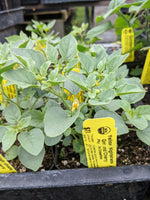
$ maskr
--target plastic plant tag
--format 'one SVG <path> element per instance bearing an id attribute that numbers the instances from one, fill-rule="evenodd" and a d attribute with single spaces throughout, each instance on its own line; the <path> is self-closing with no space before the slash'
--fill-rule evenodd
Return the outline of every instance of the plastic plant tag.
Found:
<path id="1" fill-rule="evenodd" d="M 6 160 L 1 154 L 0 157 L 0 173 L 16 173 L 17 171 L 10 165 L 8 161 L 6 161 Z"/>
<path id="2" fill-rule="evenodd" d="M 14 85 L 10 85 L 6 86 L 4 85 L 8 82 L 5 80 L 2 81 L 2 82 L 4 93 L 11 99 L 12 99 L 16 97 L 16 90 Z M 4 100 L 2 92 L 2 90 L 0 87 L 0 103 L 3 103 Z"/>
<path id="3" fill-rule="evenodd" d="M 121 37 L 122 45 L 122 52 L 123 54 L 129 51 L 133 48 L 134 48 L 134 33 L 133 28 L 124 28 L 122 31 Z M 134 60 L 134 51 L 131 51 L 129 55 L 125 61 L 126 62 L 133 62 Z"/>
<path id="4" fill-rule="evenodd" d="M 144 66 L 141 78 L 141 83 L 144 84 L 150 84 L 150 49 L 147 54 L 146 60 Z"/>
<path id="5" fill-rule="evenodd" d="M 115 127 L 115 120 L 112 118 L 97 118 L 95 119 L 89 119 L 84 121 L 83 124 L 83 132 L 82 130 L 84 144 L 87 158 L 88 166 L 90 168 L 96 168 L 103 167 L 116 166 L 116 160 L 117 140 L 117 130 Z"/>

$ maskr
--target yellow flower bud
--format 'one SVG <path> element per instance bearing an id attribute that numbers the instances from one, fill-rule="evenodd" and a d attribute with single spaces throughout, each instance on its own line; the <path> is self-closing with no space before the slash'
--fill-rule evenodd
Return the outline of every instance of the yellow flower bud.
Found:
<path id="1" fill-rule="evenodd" d="M 77 99 L 75 99 L 72 104 L 72 111 L 73 111 L 77 109 L 78 109 L 79 105 L 79 100 Z"/>
<path id="2" fill-rule="evenodd" d="M 96 80 L 95 86 L 100 86 L 99 82 Z"/>

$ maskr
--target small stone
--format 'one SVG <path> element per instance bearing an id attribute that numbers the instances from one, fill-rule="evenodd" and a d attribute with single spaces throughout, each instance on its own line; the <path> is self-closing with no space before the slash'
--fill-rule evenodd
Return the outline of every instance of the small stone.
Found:
<path id="1" fill-rule="evenodd" d="M 76 162 L 76 166 L 80 166 L 80 163 L 78 162 Z"/>
<path id="2" fill-rule="evenodd" d="M 64 166 L 65 166 L 69 163 L 68 162 L 67 160 L 62 160 L 64 161 L 61 161 Z"/>
<path id="3" fill-rule="evenodd" d="M 120 156 L 120 154 L 117 154 L 117 158 L 121 157 Z"/>
<path id="4" fill-rule="evenodd" d="M 75 161 L 75 157 L 72 157 L 72 161 Z"/>

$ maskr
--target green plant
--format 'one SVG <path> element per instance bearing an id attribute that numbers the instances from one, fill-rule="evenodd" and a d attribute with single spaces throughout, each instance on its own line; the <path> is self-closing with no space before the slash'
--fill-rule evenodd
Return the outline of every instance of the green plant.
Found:
<path id="1" fill-rule="evenodd" d="M 144 46 L 148 46 L 150 43 L 150 38 L 149 33 L 150 35 L 150 29 L 149 25 L 150 21 L 149 12 L 150 4 L 150 0 L 137 0 L 133 3 L 126 3 L 126 0 L 111 0 L 108 7 L 108 12 L 103 15 L 99 16 L 97 16 L 96 21 L 97 23 L 101 22 L 102 24 L 90 30 L 91 33 L 89 37 L 94 35 L 97 36 L 101 34 L 101 31 L 98 30 L 107 23 L 111 23 L 108 21 L 103 22 L 103 20 L 105 20 L 110 16 L 114 14 L 118 16 L 115 22 L 112 27 L 108 27 L 108 29 L 114 28 L 115 32 L 118 36 L 118 39 L 121 39 L 121 33 L 123 28 L 126 28 L 131 27 L 136 30 L 135 33 L 135 43 L 136 49 L 142 48 Z M 127 14 L 123 14 L 122 9 L 126 9 L 128 10 Z M 141 37 L 143 33 L 145 33 L 145 38 Z"/>
<path id="2" fill-rule="evenodd" d="M 77 52 L 77 40 L 70 34 L 64 37 L 59 41 L 57 46 L 52 45 L 47 42 L 45 47 L 44 54 L 40 51 L 30 48 L 31 39 L 28 39 L 25 46 L 17 46 L 18 41 L 9 48 L 9 44 L 0 44 L 0 58 L 1 90 L 3 97 L 1 104 L 2 115 L 5 121 L 1 120 L 0 131 L 0 140 L 6 159 L 10 160 L 17 157 L 26 167 L 35 171 L 39 169 L 43 160 L 45 153 L 45 146 L 51 146 L 56 145 L 61 139 L 66 147 L 71 141 L 75 152 L 80 154 L 80 162 L 86 165 L 86 157 L 82 137 L 82 125 L 83 121 L 89 118 L 110 117 L 114 118 L 116 123 L 117 133 L 119 135 L 128 133 L 130 129 L 130 124 L 134 125 L 134 129 L 139 138 L 150 146 L 150 141 L 148 136 L 150 127 L 150 105 L 140 106 L 135 109 L 130 106 L 140 100 L 144 97 L 145 92 L 138 78 L 126 78 L 128 71 L 127 67 L 123 64 L 128 55 L 121 55 L 121 50 L 115 52 L 111 55 L 107 55 L 106 50 L 100 45 L 92 45 L 87 52 Z M 11 99 L 4 89 L 3 80 L 7 80 L 7 85 L 15 85 L 15 98 Z M 122 109 L 122 115 L 117 114 L 118 109 Z M 80 68 L 76 69 L 77 63 L 80 63 Z M 4 54 L 4 48 L 8 50 Z"/>

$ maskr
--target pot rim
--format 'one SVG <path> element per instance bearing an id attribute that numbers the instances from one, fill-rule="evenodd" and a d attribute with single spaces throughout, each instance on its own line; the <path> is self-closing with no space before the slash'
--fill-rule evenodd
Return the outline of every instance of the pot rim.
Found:
<path id="1" fill-rule="evenodd" d="M 35 172 L 14 173 L 8 174 L 0 174 L 0 191 L 5 190 L 19 190 L 23 189 L 46 188 L 56 188 L 81 186 L 94 185 L 113 184 L 122 183 L 139 182 L 143 182 L 150 181 L 150 165 L 143 165 L 139 166 L 123 166 L 119 167 L 97 168 L 93 168 L 95 169 L 88 168 L 72 169 L 58 170 L 54 170 Z"/>

